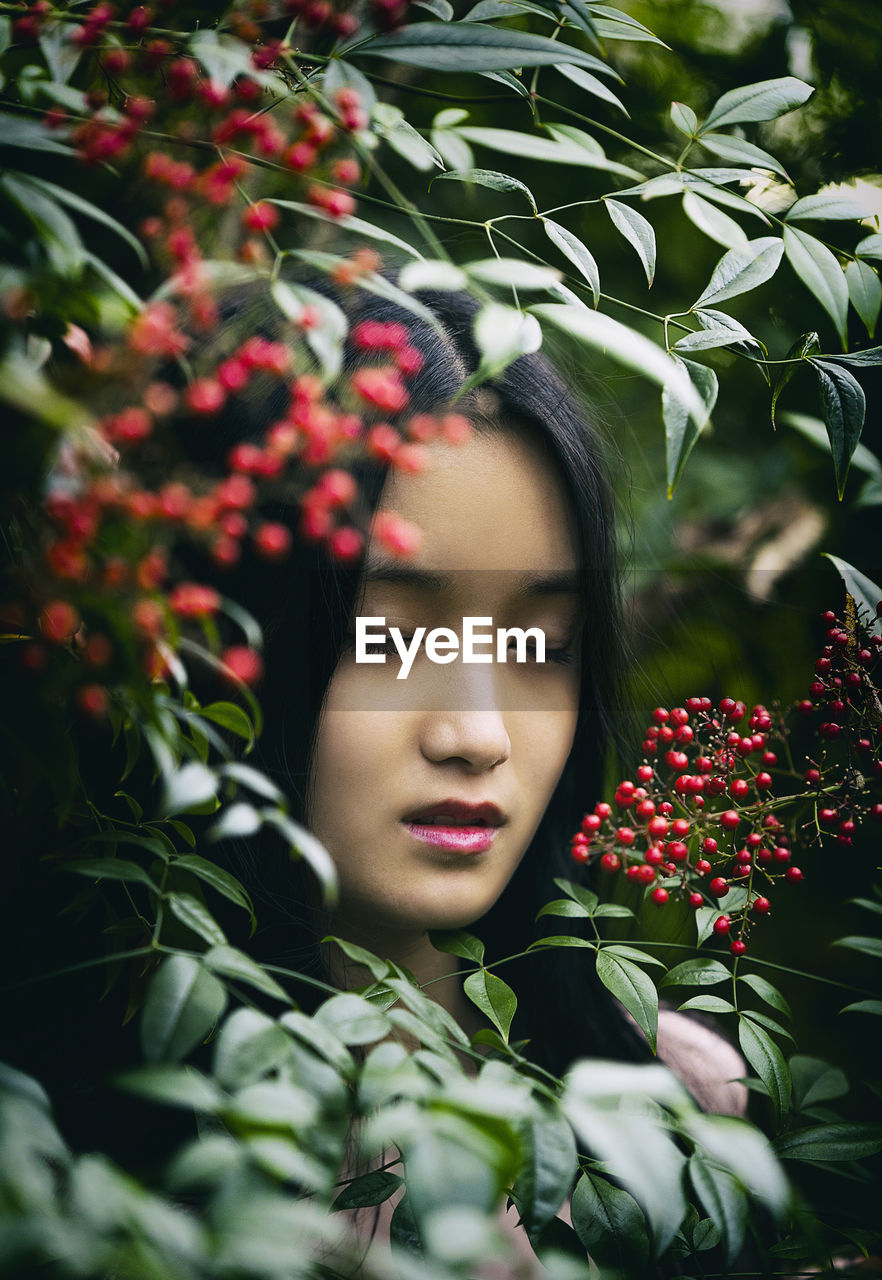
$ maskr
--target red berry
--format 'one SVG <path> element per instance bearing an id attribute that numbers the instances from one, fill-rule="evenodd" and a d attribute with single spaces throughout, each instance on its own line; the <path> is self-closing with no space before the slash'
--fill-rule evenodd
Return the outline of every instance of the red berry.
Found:
<path id="1" fill-rule="evenodd" d="M 624 780 L 626 781 L 621 781 L 616 789 L 617 793 L 624 797 L 627 797 L 629 800 L 633 798 L 635 791 L 635 785 L 632 781 Z"/>
<path id="2" fill-rule="evenodd" d="M 245 646 L 234 646 L 225 650 L 221 656 L 221 661 L 229 674 L 248 685 L 258 684 L 263 672 L 263 665 L 260 656 L 255 650 Z"/>
<path id="3" fill-rule="evenodd" d="M 574 844 L 571 849 L 571 856 L 572 860 L 578 863 L 586 863 L 590 857 L 590 850 L 588 844 Z"/>
<path id="4" fill-rule="evenodd" d="M 633 845 L 636 839 L 636 833 L 630 827 L 623 827 L 617 830 L 615 837 L 617 843 L 627 846 Z"/>
<path id="5" fill-rule="evenodd" d="M 651 865 L 656 866 L 661 865 L 664 861 L 664 853 L 658 845 L 650 845 L 647 850 L 645 856 L 645 861 Z"/>
<path id="6" fill-rule="evenodd" d="M 651 819 L 655 812 L 655 803 L 648 799 L 643 799 L 638 804 L 635 811 L 638 817 L 645 820 Z"/>
<path id="7" fill-rule="evenodd" d="M 652 714 L 652 718 L 656 724 L 661 725 L 665 723 L 669 718 L 669 713 L 665 708 L 657 707 Z"/>
<path id="8" fill-rule="evenodd" d="M 699 859 L 695 865 L 696 872 L 700 875 L 706 875 L 712 868 L 712 864 L 708 861 L 704 859 Z"/>
<path id="9" fill-rule="evenodd" d="M 777 845 L 772 852 L 772 861 L 783 863 L 789 862 L 791 854 L 789 848 L 782 845 Z"/>
<path id="10" fill-rule="evenodd" d="M 655 869 L 651 865 L 645 864 L 637 865 L 636 872 L 637 870 L 636 879 L 642 883 L 647 884 L 652 883 L 656 877 Z"/>
<path id="11" fill-rule="evenodd" d="M 713 926 L 713 932 L 717 934 L 727 933 L 731 926 L 731 921 L 729 916 L 724 914 L 718 917 Z"/>
<path id="12" fill-rule="evenodd" d="M 637 772 L 637 777 L 640 782 L 645 783 L 651 781 L 653 777 L 653 770 L 651 766 L 645 764 L 638 767 Z"/>
<path id="13" fill-rule="evenodd" d="M 719 816 L 719 820 L 722 827 L 727 830 L 733 830 L 737 828 L 740 823 L 740 818 L 737 812 L 733 810 L 726 810 Z"/>
<path id="14" fill-rule="evenodd" d="M 610 818 L 612 810 L 608 802 L 598 802 L 595 806 L 594 812 L 602 821 Z"/>
<path id="15" fill-rule="evenodd" d="M 718 843 L 713 837 L 708 837 L 703 840 L 702 847 L 705 852 L 711 854 L 717 853 L 718 848 Z"/>
<path id="16" fill-rule="evenodd" d="M 668 890 L 660 886 L 654 889 L 651 895 L 652 899 L 656 904 L 661 905 L 665 903 L 668 899 Z"/>
<path id="17" fill-rule="evenodd" d="M 785 879 L 794 883 L 801 881 L 803 878 L 803 872 L 798 866 L 789 866 L 785 873 Z"/>
<path id="18" fill-rule="evenodd" d="M 582 821 L 581 827 L 583 832 L 587 835 L 595 834 L 601 828 L 601 819 L 595 814 L 586 814 Z"/>
<path id="19" fill-rule="evenodd" d="M 829 826 L 835 824 L 838 820 L 838 810 L 830 808 L 823 808 L 818 811 L 818 819 L 821 824 Z"/>
<path id="20" fill-rule="evenodd" d="M 732 796 L 737 799 L 743 799 L 749 794 L 749 784 L 745 779 L 737 778 L 732 781 L 729 789 Z"/>
<path id="21" fill-rule="evenodd" d="M 753 910 L 760 914 L 765 914 L 769 912 L 771 905 L 771 903 L 769 899 L 763 896 L 757 896 L 751 904 Z"/>
<path id="22" fill-rule="evenodd" d="M 663 817 L 656 815 L 650 819 L 647 825 L 647 830 L 650 836 L 654 838 L 663 837 L 668 831 L 668 821 Z"/>
<path id="23" fill-rule="evenodd" d="M 688 820 L 681 818 L 676 818 L 671 823 L 671 830 L 674 835 L 679 838 L 685 837 L 690 832 L 690 824 Z"/>
<path id="24" fill-rule="evenodd" d="M 254 541 L 261 555 L 268 559 L 278 559 L 284 557 L 289 552 L 292 541 L 292 535 L 288 527 L 282 524 L 269 522 L 259 526 L 254 535 Z"/>
<path id="25" fill-rule="evenodd" d="M 722 877 L 716 877 L 709 882 L 709 891 L 716 897 L 721 897 L 726 895 L 729 891 L 729 886 L 727 881 Z"/>
<path id="26" fill-rule="evenodd" d="M 703 905 L 704 901 L 703 894 L 696 892 L 689 893 L 689 903 L 693 908 L 697 908 Z"/>
<path id="27" fill-rule="evenodd" d="M 744 941 L 740 939 L 735 939 L 730 944 L 730 951 L 732 955 L 737 957 L 743 955 L 746 950 L 746 945 Z"/>
<path id="28" fill-rule="evenodd" d="M 600 860 L 600 864 L 603 869 L 608 872 L 613 872 L 618 871 L 621 865 L 621 861 L 618 855 L 610 852 L 603 855 Z"/>
<path id="29" fill-rule="evenodd" d="M 758 790 L 764 791 L 769 789 L 772 784 L 772 778 L 770 774 L 766 772 L 760 772 L 755 779 L 755 784 Z"/>
<path id="30" fill-rule="evenodd" d="M 688 855 L 688 849 L 685 843 L 681 841 L 676 841 L 665 844 L 665 852 L 670 859 L 676 863 L 684 861 Z"/>

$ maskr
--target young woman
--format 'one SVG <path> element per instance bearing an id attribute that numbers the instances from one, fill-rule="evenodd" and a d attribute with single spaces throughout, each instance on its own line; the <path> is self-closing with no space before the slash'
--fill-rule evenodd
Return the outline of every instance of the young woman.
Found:
<path id="1" fill-rule="evenodd" d="M 299 817 L 325 844 L 339 869 L 340 903 L 333 915 L 320 913 L 304 868 L 262 848 L 250 850 L 245 875 L 261 901 L 261 953 L 304 973 L 351 987 L 367 979 L 318 939 L 333 933 L 404 965 L 470 1031 L 483 1025 L 453 974 L 463 963 L 431 946 L 430 931 L 466 927 L 486 943 L 487 962 L 522 951 L 539 933 L 559 930 L 537 910 L 558 893 L 553 878 L 581 876 L 569 856 L 569 838 L 598 796 L 603 760 L 625 738 L 619 682 L 622 654 L 612 496 L 599 433 L 544 355 L 521 357 L 496 380 L 455 401 L 472 428 L 465 443 L 429 443 L 429 467 L 415 475 L 364 462 L 357 471 L 363 500 L 375 514 L 393 510 L 423 530 L 417 555 L 395 561 L 372 536 L 358 565 L 342 566 L 320 552 L 301 547 L 280 594 L 278 569 L 255 587 L 254 606 L 267 628 L 264 762 L 296 798 Z M 597 979 L 588 952 L 565 948 L 532 955 L 503 968 L 520 1001 L 512 1033 L 537 1063 L 560 1076 L 580 1056 L 643 1060 L 651 1055 L 642 1036 Z M 423 368 L 408 380 L 409 413 L 447 411 L 479 360 L 470 334 L 476 303 L 461 294 L 423 297 L 439 322 L 436 328 L 375 297 L 351 306 L 350 324 L 364 320 L 405 323 Z M 541 627 L 546 639 L 546 662 L 434 662 L 422 651 L 403 680 L 398 657 L 387 642 L 386 662 L 357 663 L 352 637 L 357 618 L 383 618 L 409 641 L 421 627 L 462 632 L 463 618 L 479 618 L 492 629 Z M 738 1112 L 744 1107 L 741 1058 L 717 1036 L 680 1015 L 662 1013 L 658 1051 L 708 1110 Z M 350 369 L 366 358 L 353 349 Z M 308 1007 L 309 988 L 297 994 Z"/>

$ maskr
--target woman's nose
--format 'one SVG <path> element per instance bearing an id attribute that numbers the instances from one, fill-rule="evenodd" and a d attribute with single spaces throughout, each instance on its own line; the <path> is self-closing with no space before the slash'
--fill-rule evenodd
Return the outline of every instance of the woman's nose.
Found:
<path id="1" fill-rule="evenodd" d="M 420 747 L 424 757 L 435 764 L 452 760 L 461 761 L 474 773 L 484 772 L 509 759 L 511 754 L 511 742 L 499 709 L 461 709 L 426 712 L 421 737 Z"/>

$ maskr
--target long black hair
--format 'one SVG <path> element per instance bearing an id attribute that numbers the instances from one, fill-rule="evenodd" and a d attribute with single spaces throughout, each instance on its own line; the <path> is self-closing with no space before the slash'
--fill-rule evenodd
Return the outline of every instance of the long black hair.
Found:
<path id="1" fill-rule="evenodd" d="M 560 894 L 554 878 L 585 879 L 570 857 L 569 842 L 585 811 L 598 797 L 605 757 L 621 742 L 623 709 L 619 680 L 623 653 L 615 530 L 615 505 L 602 435 L 547 357 L 538 352 L 517 358 L 503 373 L 455 403 L 478 431 L 525 430 L 540 446 L 561 479 L 574 516 L 586 617 L 582 633 L 580 708 L 571 752 L 544 816 L 514 876 L 494 906 L 469 929 L 485 942 L 487 962 L 521 951 L 542 932 L 560 932 L 534 917 L 544 903 Z M 267 719 L 260 750 L 262 764 L 290 795 L 295 817 L 307 824 L 310 762 L 324 698 L 340 656 L 359 588 L 360 566 L 336 562 L 323 547 L 299 543 L 284 569 L 249 564 L 229 593 L 245 599 L 265 629 L 266 676 L 261 695 Z M 525 1052 L 544 1068 L 560 1076 L 577 1056 L 600 1056 L 636 1060 L 649 1056 L 646 1044 L 596 977 L 591 952 L 568 948 L 534 953 L 505 967 L 503 973 L 520 998 L 512 1035 L 529 1041 Z M 446 411 L 480 361 L 471 331 L 478 304 L 467 295 L 455 292 L 422 293 L 418 297 L 437 322 L 433 325 L 387 299 L 352 290 L 337 302 L 346 309 L 351 327 L 364 320 L 406 324 L 410 344 L 422 355 L 422 368 L 408 379 L 408 414 Z M 231 861 L 258 902 L 259 930 L 252 944 L 261 957 L 313 977 L 326 978 L 305 867 L 263 840 L 238 849 Z M 275 405 L 244 400 L 228 425 L 229 439 L 261 431 L 277 414 Z M 365 458 L 352 466 L 367 517 L 378 502 L 387 475 L 384 466 Z M 364 354 L 350 345 L 344 363 L 351 373 L 365 360 Z M 304 1008 L 321 998 L 302 985 L 296 993 Z"/>

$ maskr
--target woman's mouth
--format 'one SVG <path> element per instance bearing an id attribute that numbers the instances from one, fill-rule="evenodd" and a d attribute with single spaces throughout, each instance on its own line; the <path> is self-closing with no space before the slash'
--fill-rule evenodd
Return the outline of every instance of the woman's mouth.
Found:
<path id="1" fill-rule="evenodd" d="M 416 840 L 450 851 L 470 854 L 484 852 L 492 845 L 499 827 L 507 821 L 507 816 L 494 802 L 487 800 L 476 802 L 458 798 L 436 798 L 411 810 L 401 820 Z"/>

